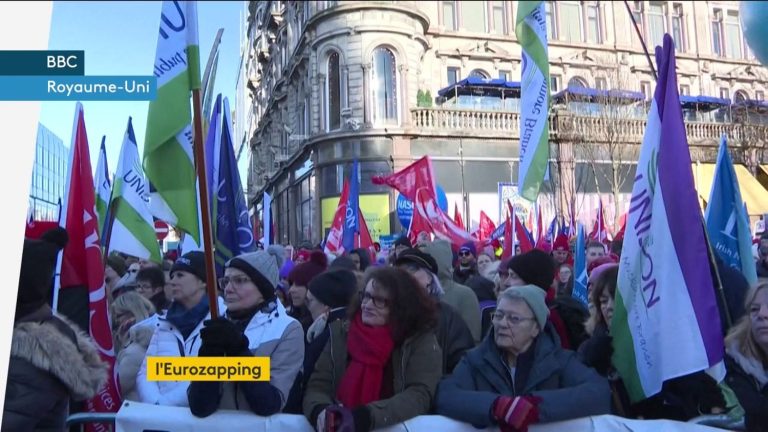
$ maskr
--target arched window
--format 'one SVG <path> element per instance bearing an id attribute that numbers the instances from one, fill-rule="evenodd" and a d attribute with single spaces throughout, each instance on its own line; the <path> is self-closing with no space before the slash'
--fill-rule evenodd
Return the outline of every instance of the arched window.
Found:
<path id="1" fill-rule="evenodd" d="M 583 78 L 577 76 L 570 79 L 568 83 L 568 87 L 575 88 L 584 88 L 588 87 L 587 83 L 586 82 Z"/>
<path id="2" fill-rule="evenodd" d="M 746 92 L 742 90 L 739 90 L 735 92 L 734 96 L 734 100 L 733 102 L 737 104 L 739 103 L 743 104 L 749 100 L 749 98 Z"/>
<path id="3" fill-rule="evenodd" d="M 471 71 L 469 75 L 469 77 L 474 77 L 484 79 L 488 79 L 489 75 L 485 72 L 484 71 L 479 69 L 474 69 L 476 70 Z"/>
<path id="4" fill-rule="evenodd" d="M 327 111 L 327 130 L 331 131 L 339 129 L 341 125 L 341 84 L 340 61 L 340 56 L 338 52 L 332 51 L 328 58 L 327 69 L 327 87 L 326 91 Z"/>
<path id="5" fill-rule="evenodd" d="M 398 87 L 397 68 L 395 56 L 390 49 L 383 47 L 378 47 L 373 51 L 371 84 L 372 92 L 372 117 L 374 122 L 398 122 Z"/>

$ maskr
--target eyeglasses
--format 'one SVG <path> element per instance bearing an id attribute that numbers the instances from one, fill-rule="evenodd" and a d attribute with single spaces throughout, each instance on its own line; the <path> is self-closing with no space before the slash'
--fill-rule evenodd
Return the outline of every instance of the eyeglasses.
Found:
<path id="1" fill-rule="evenodd" d="M 471 252 L 467 251 L 460 251 L 458 255 L 463 257 L 466 256 L 470 256 L 471 254 Z"/>
<path id="2" fill-rule="evenodd" d="M 521 317 L 508 314 L 498 311 L 497 311 L 492 314 L 492 320 L 498 323 L 504 320 L 511 326 L 519 326 L 522 322 L 531 320 L 535 320 L 535 318 L 529 317 Z"/>
<path id="3" fill-rule="evenodd" d="M 152 289 L 152 288 L 151 284 L 147 283 L 139 283 L 136 289 L 140 291 L 148 291 Z"/>
<path id="4" fill-rule="evenodd" d="M 228 284 L 232 283 L 234 287 L 239 287 L 249 282 L 251 279 L 245 276 L 226 277 L 226 276 L 219 279 L 219 287 L 222 288 L 226 287 Z"/>
<path id="5" fill-rule="evenodd" d="M 384 308 L 389 306 L 389 299 L 382 297 L 378 296 L 374 296 L 367 292 L 364 292 L 362 296 L 362 303 L 371 302 L 371 300 L 376 308 Z"/>

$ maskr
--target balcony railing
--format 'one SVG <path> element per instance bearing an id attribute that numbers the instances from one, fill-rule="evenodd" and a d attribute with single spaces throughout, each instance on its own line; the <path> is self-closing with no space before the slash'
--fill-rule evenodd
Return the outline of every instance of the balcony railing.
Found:
<path id="1" fill-rule="evenodd" d="M 439 108 L 417 108 L 411 109 L 412 126 L 419 132 L 435 135 L 474 135 L 480 137 L 497 137 L 518 138 L 520 117 L 517 112 L 475 110 Z M 592 142 L 614 142 L 641 143 L 645 132 L 646 120 L 633 118 L 584 116 L 564 111 L 559 111 L 550 115 L 550 136 L 554 138 Z M 749 123 L 720 123 L 686 122 L 685 127 L 689 144 L 696 145 L 701 144 L 712 145 L 718 142 L 722 134 L 726 134 L 730 139 L 738 143 L 743 142 L 753 145 L 768 141 L 768 125 Z"/>

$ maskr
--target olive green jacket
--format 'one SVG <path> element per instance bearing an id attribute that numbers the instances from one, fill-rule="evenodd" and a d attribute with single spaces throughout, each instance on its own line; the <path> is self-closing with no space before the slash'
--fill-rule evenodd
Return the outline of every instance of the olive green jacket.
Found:
<path id="1" fill-rule="evenodd" d="M 388 399 L 376 401 L 368 404 L 372 421 L 371 428 L 375 429 L 390 426 L 429 412 L 438 382 L 442 374 L 441 368 L 442 354 L 433 331 L 429 330 L 406 339 L 401 346 L 395 347 L 392 353 L 392 362 L 394 382 L 394 396 Z M 316 364 L 315 369 L 307 386 L 303 401 L 303 410 L 306 417 L 313 423 L 320 411 L 328 405 L 339 403 L 336 398 L 337 390 L 348 364 L 347 339 L 350 324 L 349 319 L 330 323 L 330 338 Z"/>

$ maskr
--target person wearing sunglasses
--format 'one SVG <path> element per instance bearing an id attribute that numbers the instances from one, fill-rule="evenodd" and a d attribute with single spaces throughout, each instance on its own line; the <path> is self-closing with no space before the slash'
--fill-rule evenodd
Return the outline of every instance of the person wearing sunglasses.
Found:
<path id="1" fill-rule="evenodd" d="M 471 277 L 479 274 L 477 264 L 477 256 L 476 247 L 473 242 L 468 242 L 461 246 L 458 252 L 458 263 L 453 272 L 453 280 L 458 283 L 466 285 L 468 279 Z"/>
<path id="2" fill-rule="evenodd" d="M 317 363 L 307 386 L 303 402 L 303 410 L 310 423 L 320 432 L 354 431 L 365 432 L 394 425 L 427 413 L 431 406 L 435 388 L 442 374 L 439 366 L 442 354 L 433 331 L 436 320 L 435 301 L 428 296 L 416 279 L 403 269 L 384 267 L 370 270 L 367 276 L 361 302 L 351 309 L 349 319 L 331 323 L 329 340 Z"/>
<path id="3" fill-rule="evenodd" d="M 549 313 L 543 290 L 530 284 L 507 289 L 502 292 L 493 320 L 492 328 L 480 346 L 467 353 L 451 375 L 443 379 L 439 385 L 435 402 L 438 414 L 484 428 L 495 425 L 503 432 L 526 431 L 529 426 L 537 423 L 552 422 L 610 413 L 610 391 L 607 381 L 593 370 L 577 360 L 573 352 L 561 349 L 556 331 L 546 319 Z"/>
<path id="4" fill-rule="evenodd" d="M 758 245 L 758 253 L 759 257 L 756 263 L 757 276 L 760 278 L 768 278 L 768 232 L 766 232 L 761 235 Z"/>

